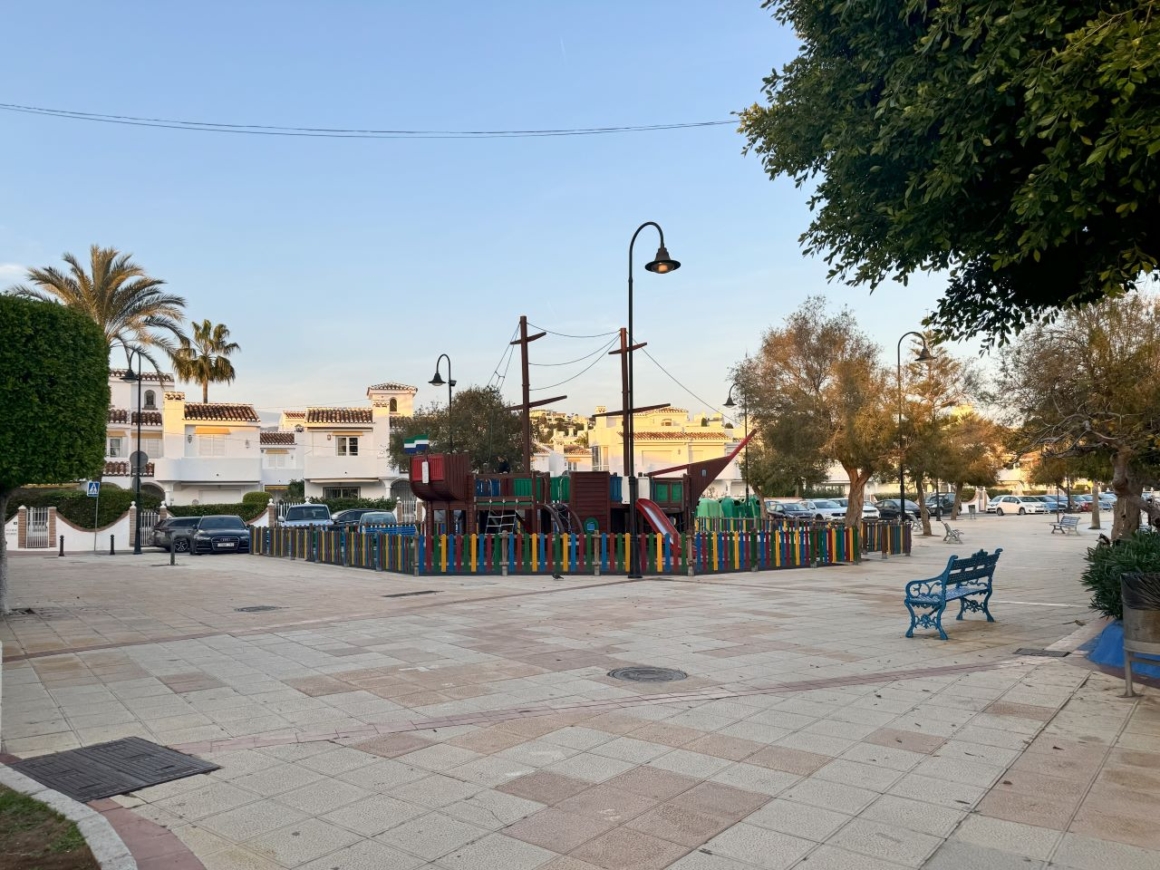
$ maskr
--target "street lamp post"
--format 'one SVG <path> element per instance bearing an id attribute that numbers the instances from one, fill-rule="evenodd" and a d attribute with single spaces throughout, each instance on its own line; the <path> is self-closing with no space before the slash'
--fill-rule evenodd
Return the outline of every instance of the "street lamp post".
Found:
<path id="1" fill-rule="evenodd" d="M 646 270 L 658 274 L 666 274 L 680 268 L 680 262 L 671 258 L 664 242 L 663 230 L 657 222 L 649 221 L 640 225 L 633 234 L 630 242 L 628 264 L 628 326 L 627 335 L 628 383 L 624 438 L 625 454 L 625 469 L 629 490 L 629 532 L 635 549 L 637 528 L 636 515 L 638 488 L 634 465 L 634 370 L 632 353 L 634 349 L 633 288 L 633 250 L 638 236 L 647 227 L 654 227 L 658 232 L 660 244 L 654 259 L 645 265 Z M 643 575 L 639 568 L 640 558 L 639 553 L 629 570 L 628 579 L 640 579 Z"/>
<path id="2" fill-rule="evenodd" d="M 128 368 L 122 380 L 130 383 L 136 380 L 137 386 L 136 437 L 136 449 L 134 454 L 131 458 L 131 467 L 134 472 L 135 482 L 135 502 L 136 506 L 133 554 L 138 555 L 142 554 L 141 543 L 141 520 L 142 514 L 141 491 L 141 478 L 144 463 L 140 461 L 141 455 L 142 397 L 143 363 L 140 349 L 135 348 L 129 352 L 127 363 Z M 132 361 L 135 355 L 137 360 L 137 373 L 133 374 Z"/>
<path id="3" fill-rule="evenodd" d="M 444 353 L 440 355 L 437 361 L 435 375 L 429 382 L 433 386 L 441 386 L 445 383 L 440 374 L 439 368 L 442 361 L 446 359 L 447 363 L 448 375 L 446 383 L 448 391 L 448 452 L 453 452 L 454 447 L 453 442 L 453 432 L 451 411 L 452 395 L 452 388 L 456 385 L 456 381 L 452 378 L 450 356 Z"/>
<path id="4" fill-rule="evenodd" d="M 899 521 L 901 526 L 905 518 L 905 476 L 903 430 L 903 394 L 901 344 L 908 337 L 914 336 L 922 340 L 922 347 L 916 358 L 917 362 L 925 362 L 934 359 L 934 355 L 930 351 L 924 335 L 916 331 L 908 331 L 901 336 L 898 342 L 897 352 L 898 404 L 900 493 L 899 508 Z"/>
<path id="5" fill-rule="evenodd" d="M 743 448 L 744 454 L 745 472 L 744 476 L 745 490 L 745 498 L 747 504 L 750 492 L 748 481 L 748 443 Z M 744 436 L 748 436 L 747 407 L 747 400 L 743 393 L 742 399 Z M 723 406 L 727 408 L 733 408 L 736 404 L 733 399 L 733 392 L 737 383 L 733 383 L 730 387 L 727 399 Z"/>

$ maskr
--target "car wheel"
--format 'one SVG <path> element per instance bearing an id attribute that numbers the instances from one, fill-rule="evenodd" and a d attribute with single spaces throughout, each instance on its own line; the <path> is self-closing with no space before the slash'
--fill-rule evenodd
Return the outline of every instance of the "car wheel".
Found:
<path id="1" fill-rule="evenodd" d="M 1003 516 L 1004 512 L 1002 508 L 997 508 L 995 513 L 999 516 Z"/>
<path id="2" fill-rule="evenodd" d="M 189 552 L 190 548 L 190 543 L 188 539 L 176 539 L 173 543 L 172 547 L 175 552 Z"/>
<path id="3" fill-rule="evenodd" d="M 1018 515 L 1026 515 L 1026 511 L 1025 509 L 1021 507 L 1018 512 Z"/>

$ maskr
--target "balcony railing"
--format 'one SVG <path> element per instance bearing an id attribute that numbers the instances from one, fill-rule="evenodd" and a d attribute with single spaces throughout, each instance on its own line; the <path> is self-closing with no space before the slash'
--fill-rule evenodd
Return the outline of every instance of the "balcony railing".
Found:
<path id="1" fill-rule="evenodd" d="M 103 474 L 106 476 L 129 476 L 132 474 L 130 463 L 126 461 L 106 461 Z M 148 462 L 145 466 L 143 477 L 154 477 L 154 462 Z"/>

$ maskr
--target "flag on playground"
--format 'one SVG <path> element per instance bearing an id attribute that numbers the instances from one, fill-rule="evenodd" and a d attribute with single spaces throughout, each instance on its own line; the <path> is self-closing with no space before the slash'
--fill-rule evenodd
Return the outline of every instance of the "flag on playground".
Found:
<path id="1" fill-rule="evenodd" d="M 405 453 L 410 454 L 418 453 L 428 450 L 430 445 L 429 439 L 426 434 L 404 441 L 404 449 Z"/>

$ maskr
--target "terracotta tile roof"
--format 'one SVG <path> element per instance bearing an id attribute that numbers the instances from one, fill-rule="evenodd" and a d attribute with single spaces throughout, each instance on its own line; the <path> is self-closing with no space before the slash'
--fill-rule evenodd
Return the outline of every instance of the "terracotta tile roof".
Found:
<path id="1" fill-rule="evenodd" d="M 285 410 L 281 413 L 288 419 L 305 419 L 306 415 L 306 411 Z"/>
<path id="2" fill-rule="evenodd" d="M 184 411 L 184 419 L 192 420 L 230 421 L 256 423 L 261 422 L 253 406 L 248 404 L 226 403 L 186 403 Z"/>
<path id="3" fill-rule="evenodd" d="M 260 432 L 260 445 L 295 445 L 295 433 L 291 432 Z"/>
<path id="4" fill-rule="evenodd" d="M 685 441 L 700 440 L 714 440 L 724 442 L 731 437 L 722 431 L 702 431 L 690 430 L 686 431 L 675 430 L 671 431 L 634 431 L 634 440 L 681 440 Z"/>
<path id="5" fill-rule="evenodd" d="M 112 423 L 128 423 L 128 411 L 124 409 L 109 407 L 107 417 L 107 422 Z"/>
<path id="6" fill-rule="evenodd" d="M 368 408 L 308 408 L 306 414 L 306 423 L 313 423 L 368 424 L 373 423 L 372 409 Z"/>
<path id="7" fill-rule="evenodd" d="M 590 448 L 577 445 L 565 445 L 563 449 L 564 454 L 590 454 Z"/>
<path id="8" fill-rule="evenodd" d="M 368 387 L 368 390 L 405 391 L 413 393 L 417 393 L 417 387 L 396 382 L 382 382 Z"/>
<path id="9" fill-rule="evenodd" d="M 106 476 L 127 476 L 131 474 L 130 466 L 127 461 L 106 461 L 103 474 Z M 147 462 L 145 466 L 143 477 L 152 477 L 154 474 L 154 462 Z"/>
<path id="10" fill-rule="evenodd" d="M 165 401 L 184 401 L 185 397 L 184 392 L 176 391 L 166 391 L 164 395 Z"/>
<path id="11" fill-rule="evenodd" d="M 168 373 L 161 373 L 145 371 L 143 375 L 143 380 L 147 382 L 152 381 L 167 384 L 174 384 L 174 377 Z M 110 369 L 110 379 L 121 379 L 128 373 L 128 369 L 120 368 L 118 369 Z"/>
<path id="12" fill-rule="evenodd" d="M 147 426 L 158 425 L 162 425 L 162 413 L 157 411 L 146 410 L 140 414 L 142 425 Z M 131 416 L 131 423 L 135 425 L 139 416 L 137 412 L 133 412 Z"/>

